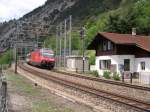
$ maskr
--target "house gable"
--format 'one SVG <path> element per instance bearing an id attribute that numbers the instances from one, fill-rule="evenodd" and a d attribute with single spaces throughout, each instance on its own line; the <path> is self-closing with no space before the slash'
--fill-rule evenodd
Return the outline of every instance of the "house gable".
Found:
<path id="1" fill-rule="evenodd" d="M 135 40 L 142 40 L 141 38 L 146 38 L 144 37 L 128 37 L 127 35 L 119 34 L 122 36 L 122 37 L 117 36 L 120 35 L 118 34 L 116 35 L 116 39 L 114 35 L 112 37 L 108 37 L 108 35 L 106 38 L 106 35 L 99 33 L 98 33 L 94 39 L 88 47 L 89 50 L 96 50 L 96 56 L 114 55 L 136 55 L 134 56 L 138 58 L 143 57 L 150 57 L 150 53 L 149 51 L 144 49 L 145 48 L 149 48 L 149 46 L 144 46 L 143 42 L 141 41 L 137 41 L 138 43 L 142 42 L 142 44 L 139 44 L 137 45 Z M 139 47 L 139 46 L 143 46 L 144 47 Z M 140 39 L 136 39 L 136 38 L 140 38 Z M 147 40 L 149 40 L 148 38 Z M 110 33 L 109 34 L 110 36 Z"/>

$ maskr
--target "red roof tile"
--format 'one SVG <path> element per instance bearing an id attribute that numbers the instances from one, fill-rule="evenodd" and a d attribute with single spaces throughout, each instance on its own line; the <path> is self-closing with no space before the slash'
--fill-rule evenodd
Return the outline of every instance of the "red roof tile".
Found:
<path id="1" fill-rule="evenodd" d="M 101 33 L 97 33 L 100 35 L 117 44 L 134 44 L 139 47 L 150 52 L 150 36 L 144 36 L 136 35 L 134 36 L 130 34 L 120 34 L 114 33 L 100 32 Z"/>

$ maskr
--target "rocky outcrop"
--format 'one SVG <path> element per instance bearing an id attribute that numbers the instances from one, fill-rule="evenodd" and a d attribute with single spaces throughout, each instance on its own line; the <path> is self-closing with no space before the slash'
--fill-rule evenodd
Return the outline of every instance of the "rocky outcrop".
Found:
<path id="1" fill-rule="evenodd" d="M 122 0 L 100 0 L 102 1 L 96 0 L 47 0 L 47 1 L 43 6 L 39 7 L 38 8 L 23 16 L 23 17 L 16 21 L 12 21 L 13 25 L 10 25 L 9 21 L 6 25 L 0 25 L 0 29 L 4 29 L 3 28 L 6 30 L 0 30 L 0 43 L 3 41 L 9 42 L 15 39 L 16 37 L 16 32 L 19 31 L 19 39 L 22 40 L 29 40 L 34 38 L 38 36 L 41 40 L 43 40 L 45 36 L 50 35 L 51 29 L 57 24 L 62 21 L 71 14 L 73 17 L 73 25 L 78 24 L 79 26 L 83 26 L 81 25 L 84 24 L 84 20 L 85 20 L 92 17 L 93 15 L 94 19 L 98 14 L 112 9 L 117 8 Z M 2 47 L 0 44 L 0 47 L 2 49 L 10 47 L 8 45 L 8 44 L 4 44 L 6 45 Z M 17 29 L 17 25 L 18 23 L 18 27 Z"/>

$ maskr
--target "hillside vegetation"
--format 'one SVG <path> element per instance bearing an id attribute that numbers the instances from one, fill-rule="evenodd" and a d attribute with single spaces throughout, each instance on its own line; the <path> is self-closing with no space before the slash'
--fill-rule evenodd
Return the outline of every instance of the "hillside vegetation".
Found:
<path id="1" fill-rule="evenodd" d="M 73 8 L 69 10 L 71 12 L 63 12 L 68 14 L 72 12 L 73 12 L 74 18 L 75 20 L 73 21 L 77 24 L 76 20 L 77 21 L 78 19 L 78 24 L 81 28 L 81 26 L 85 26 L 86 28 L 87 37 L 86 38 L 86 47 L 88 46 L 94 37 L 98 32 L 106 32 L 125 33 L 129 33 L 130 35 L 132 27 L 137 29 L 137 34 L 142 35 L 150 35 L 150 1 L 148 0 L 103 0 L 100 2 L 97 0 L 92 1 L 90 0 L 86 2 L 83 0 L 80 1 L 83 2 L 79 4 L 75 7 L 81 7 L 81 9 L 77 11 L 73 11 L 73 9 L 75 10 L 76 8 Z M 72 46 L 73 50 L 77 50 L 81 49 L 82 42 L 79 35 L 79 31 L 74 31 L 73 34 L 73 39 L 72 37 L 73 44 Z M 52 37 L 54 38 L 50 38 L 49 40 L 46 40 L 47 45 L 48 45 L 54 49 L 55 49 L 55 36 Z M 82 16 L 76 16 L 80 14 Z M 83 7 L 83 11 L 82 9 Z"/>
<path id="2" fill-rule="evenodd" d="M 88 46 L 94 37 L 98 32 L 108 32 L 121 33 L 125 34 L 127 33 L 131 34 L 132 28 L 136 28 L 137 30 L 137 34 L 142 35 L 150 35 L 150 1 L 148 0 L 102 0 L 100 3 L 99 0 L 90 1 L 90 0 L 87 2 L 83 0 L 81 0 L 80 6 L 75 6 L 81 9 L 77 11 L 74 11 L 77 8 L 71 8 L 73 9 L 69 11 L 71 12 L 69 13 L 74 12 L 72 15 L 76 17 L 73 19 L 77 20 L 73 22 L 77 23 L 80 27 L 85 25 L 86 29 L 87 37 L 86 36 L 85 42 L 86 47 Z M 79 31 L 74 31 L 72 35 L 72 49 L 74 50 L 78 50 L 82 51 L 82 42 L 80 38 Z M 51 48 L 55 49 L 55 46 L 56 40 L 54 35 L 53 38 L 49 38 L 46 42 L 47 47 L 51 47 Z M 94 54 L 89 52 L 85 53 L 92 58 L 90 58 L 90 64 L 94 64 L 95 60 L 94 59 Z M 80 14 L 82 16 L 77 16 Z"/>
<path id="3" fill-rule="evenodd" d="M 94 25 L 98 25 L 97 23 L 100 19 L 100 16 L 104 14 L 102 13 L 106 13 L 110 11 L 115 10 L 119 8 L 122 1 L 123 0 L 76 0 L 76 3 L 72 6 L 68 8 L 59 14 L 58 19 L 53 22 L 56 23 L 63 22 L 65 18 L 69 16 L 70 15 L 72 15 L 73 19 L 73 23 L 72 42 L 72 49 L 75 50 L 80 50 L 82 45 L 81 39 L 80 38 L 79 31 L 82 26 L 86 26 L 87 30 L 88 37 L 86 39 L 86 46 L 87 46 L 91 39 L 94 35 L 95 32 L 100 31 L 101 31 L 101 29 L 100 27 L 105 28 L 101 25 L 105 24 L 103 22 L 99 23 L 99 25 L 100 26 L 96 26 Z M 56 38 L 54 34 L 53 36 L 48 36 L 46 40 L 45 41 L 45 47 L 50 47 L 53 49 L 55 49 L 55 43 Z M 47 0 L 50 1 L 48 2 L 47 3 L 51 2 L 51 0 Z M 75 28 L 77 27 L 78 29 Z M 40 8 L 42 8 L 41 6 Z M 39 8 L 38 9 L 39 11 Z M 96 27 L 98 28 L 95 28 Z"/>
<path id="4" fill-rule="evenodd" d="M 41 39 L 45 39 L 44 45 L 55 50 L 56 46 L 56 27 L 54 27 L 60 23 L 60 22 L 64 22 L 64 19 L 68 17 L 70 15 L 72 15 L 73 19 L 72 45 L 72 49 L 75 50 L 80 50 L 81 52 L 82 46 L 82 42 L 80 38 L 79 31 L 82 26 L 86 26 L 86 33 L 87 35 L 85 40 L 86 46 L 87 47 L 97 33 L 98 32 L 104 32 L 127 33 L 131 33 L 131 29 L 134 28 L 132 27 L 137 28 L 137 34 L 144 35 L 150 35 L 150 0 L 47 0 L 47 2 L 42 6 L 38 8 L 23 16 L 20 20 L 25 20 L 28 22 L 34 23 L 35 22 L 48 25 L 49 27 L 49 32 L 51 35 L 46 36 Z M 15 26 L 12 26 L 8 28 L 6 27 L 11 25 L 8 24 L 10 23 L 5 23 L 6 25 L 1 24 L 0 29 L 4 29 L 4 25 L 5 26 L 7 30 L 3 31 L 3 30 L 0 31 L 0 36 Z"/>
<path id="5" fill-rule="evenodd" d="M 88 42 L 89 44 L 91 40 L 97 32 L 103 32 L 103 31 L 107 32 L 122 33 L 124 34 L 129 33 L 130 35 L 132 27 L 137 29 L 137 34 L 142 35 L 150 35 L 150 1 L 148 0 L 144 0 L 132 1 L 130 4 L 129 0 L 122 0 L 122 3 L 118 9 L 109 11 L 109 12 L 104 13 L 99 15 L 97 20 L 95 21 L 87 21 L 86 28 L 87 26 L 88 32 L 87 30 L 88 38 Z M 129 2 L 126 2 L 127 1 Z"/>

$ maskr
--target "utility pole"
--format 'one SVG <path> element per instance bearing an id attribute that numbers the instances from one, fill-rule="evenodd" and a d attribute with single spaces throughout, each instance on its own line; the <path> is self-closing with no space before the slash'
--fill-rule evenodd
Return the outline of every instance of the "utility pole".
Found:
<path id="1" fill-rule="evenodd" d="M 18 55 L 17 44 L 15 46 L 15 72 L 17 75 L 17 69 L 18 59 Z"/>
<path id="2" fill-rule="evenodd" d="M 56 28 L 56 67 L 58 67 L 59 60 L 58 55 L 58 35 L 59 37 L 58 32 L 58 25 Z"/>
<path id="3" fill-rule="evenodd" d="M 36 32 L 36 36 L 37 46 L 37 50 L 39 47 L 39 43 L 38 40 L 39 42 L 38 37 L 38 32 Z"/>
<path id="4" fill-rule="evenodd" d="M 72 51 L 72 15 L 70 15 L 70 32 L 69 45 L 69 54 L 71 57 Z"/>
<path id="5" fill-rule="evenodd" d="M 17 70 L 18 58 L 18 45 L 17 47 L 18 42 L 19 30 L 18 28 L 19 24 L 18 22 L 17 25 L 16 37 L 15 50 L 15 72 L 17 75 Z"/>
<path id="6" fill-rule="evenodd" d="M 57 40 L 56 44 L 58 51 L 57 49 L 57 53 L 59 56 L 59 61 L 60 67 L 63 63 L 64 64 L 63 67 L 66 67 L 66 57 L 67 55 L 71 55 L 72 50 L 71 46 L 72 48 L 72 41 L 71 43 L 72 39 L 72 15 L 69 16 L 69 17 L 65 19 L 64 23 L 60 23 L 59 25 L 58 32 L 58 36 L 57 35 L 56 38 L 58 37 L 58 41 L 57 39 L 55 40 Z M 63 49 L 63 54 L 62 55 L 62 51 Z M 64 42 L 63 44 L 62 46 L 62 42 Z M 66 28 L 69 28 L 69 32 L 68 29 Z M 69 20 L 69 24 L 68 22 Z M 66 32 L 68 31 L 68 33 Z M 62 47 L 63 45 L 63 48 Z"/>
<path id="7" fill-rule="evenodd" d="M 9 45 L 9 50 L 8 48 L 9 52 L 9 67 L 11 64 L 11 60 L 12 62 L 11 57 L 11 51 L 10 42 Z"/>
<path id="8" fill-rule="evenodd" d="M 66 28 L 67 20 L 65 19 L 64 32 L 64 69 L 66 66 L 66 44 L 67 44 L 66 40 L 67 36 Z"/>
<path id="9" fill-rule="evenodd" d="M 60 49 L 59 47 L 60 52 L 59 57 L 60 55 L 59 59 L 60 64 L 59 62 L 60 66 L 61 67 L 62 62 L 62 57 L 61 59 L 62 55 L 62 24 L 60 24 L 60 28 L 59 26 L 60 30 L 59 35 L 59 43 Z"/>
<path id="10" fill-rule="evenodd" d="M 83 74 L 85 71 L 85 35 L 86 37 L 85 31 L 85 27 L 82 27 L 81 32 L 80 30 L 80 34 L 82 41 L 82 45 L 83 57 Z"/>

